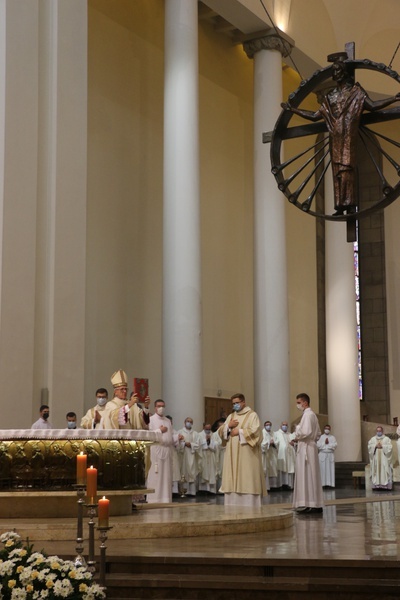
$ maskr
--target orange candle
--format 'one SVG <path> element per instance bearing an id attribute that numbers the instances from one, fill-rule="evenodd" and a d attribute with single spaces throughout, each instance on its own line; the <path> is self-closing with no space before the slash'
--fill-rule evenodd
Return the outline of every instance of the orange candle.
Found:
<path id="1" fill-rule="evenodd" d="M 76 475 L 77 484 L 81 485 L 85 485 L 86 483 L 87 458 L 87 455 L 82 452 L 79 452 L 81 453 L 77 455 L 77 461 L 76 468 L 77 466 Z"/>
<path id="2" fill-rule="evenodd" d="M 96 502 L 97 492 L 97 469 L 92 466 L 87 469 L 86 473 L 87 479 L 86 493 L 87 499 L 89 504 L 93 504 Z"/>
<path id="3" fill-rule="evenodd" d="M 99 499 L 98 506 L 98 526 L 101 527 L 108 527 L 109 525 L 109 509 L 110 501 L 104 495 L 103 498 Z"/>

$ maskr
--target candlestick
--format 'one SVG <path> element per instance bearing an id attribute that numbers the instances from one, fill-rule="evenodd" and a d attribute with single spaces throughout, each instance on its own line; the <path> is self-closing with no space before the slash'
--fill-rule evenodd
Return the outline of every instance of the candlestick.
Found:
<path id="1" fill-rule="evenodd" d="M 106 585 L 106 547 L 105 543 L 107 538 L 108 531 L 113 527 L 100 527 L 99 525 L 98 530 L 99 530 L 101 543 L 100 548 L 100 565 L 99 582 L 100 586 L 105 587 Z"/>
<path id="2" fill-rule="evenodd" d="M 86 491 L 87 500 L 89 504 L 95 504 L 97 495 L 97 469 L 92 466 L 86 470 L 86 474 L 87 478 Z"/>
<path id="3" fill-rule="evenodd" d="M 110 501 L 104 495 L 103 498 L 98 500 L 98 526 L 101 527 L 108 527 L 109 525 L 109 509 Z"/>
<path id="4" fill-rule="evenodd" d="M 78 499 L 77 504 L 78 511 L 77 512 L 77 530 L 76 547 L 77 555 L 74 560 L 75 567 L 86 567 L 86 561 L 82 554 L 83 552 L 83 508 L 85 492 L 85 485 L 79 485 L 77 484 L 73 486 L 76 490 Z"/>
<path id="5" fill-rule="evenodd" d="M 76 474 L 77 484 L 80 485 L 85 485 L 86 483 L 87 458 L 87 455 L 82 452 L 81 452 L 77 456 L 76 470 Z"/>

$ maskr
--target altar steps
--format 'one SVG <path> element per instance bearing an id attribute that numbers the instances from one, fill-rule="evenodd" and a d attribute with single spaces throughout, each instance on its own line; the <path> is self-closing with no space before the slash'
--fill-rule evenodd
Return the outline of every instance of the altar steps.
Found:
<path id="1" fill-rule="evenodd" d="M 309 600 L 372 600 L 385 598 L 398 598 L 400 590 L 400 574 L 395 561 L 384 561 L 371 565 L 371 561 L 337 561 L 284 560 L 268 559 L 264 560 L 246 559 L 239 560 L 196 558 L 182 558 L 178 563 L 176 558 L 145 557 L 133 558 L 122 557 L 121 559 L 114 558 L 108 563 L 107 586 L 107 600 L 204 600 L 212 595 L 220 600 L 256 600 L 295 600 L 305 598 Z"/>

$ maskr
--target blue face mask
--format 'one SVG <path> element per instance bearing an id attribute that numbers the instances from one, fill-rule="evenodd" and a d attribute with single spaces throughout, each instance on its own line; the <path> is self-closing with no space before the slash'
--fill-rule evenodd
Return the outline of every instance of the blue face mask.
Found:
<path id="1" fill-rule="evenodd" d="M 67 424 L 67 428 L 70 429 L 75 429 L 76 427 L 76 421 L 68 421 Z"/>
<path id="2" fill-rule="evenodd" d="M 234 411 L 238 412 L 239 411 L 241 410 L 241 404 L 239 403 L 234 403 L 232 407 Z"/>
<path id="3" fill-rule="evenodd" d="M 288 428 L 286 425 L 282 425 L 281 427 L 282 431 L 286 432 Z"/>
<path id="4" fill-rule="evenodd" d="M 378 437 L 382 437 L 383 433 L 380 431 L 376 433 L 377 438 Z"/>

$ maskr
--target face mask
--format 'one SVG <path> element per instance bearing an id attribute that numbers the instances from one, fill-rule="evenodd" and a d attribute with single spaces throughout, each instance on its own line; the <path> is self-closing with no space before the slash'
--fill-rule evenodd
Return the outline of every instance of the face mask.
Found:
<path id="1" fill-rule="evenodd" d="M 266 425 L 265 428 L 266 431 L 270 431 L 271 429 L 271 425 Z"/>
<path id="2" fill-rule="evenodd" d="M 328 435 L 330 434 L 330 430 L 329 429 L 325 429 L 324 432 L 327 436 Z"/>
<path id="3" fill-rule="evenodd" d="M 296 405 L 298 410 L 303 411 L 304 411 L 304 409 L 302 405 L 300 404 L 298 404 Z"/>
<path id="4" fill-rule="evenodd" d="M 282 425 L 281 427 L 282 431 L 286 432 L 288 428 L 286 425 Z"/>
<path id="5" fill-rule="evenodd" d="M 240 403 L 234 403 L 232 407 L 234 411 L 238 412 L 239 410 L 240 412 L 241 407 Z"/>
<path id="6" fill-rule="evenodd" d="M 47 420 L 49 416 L 49 412 L 45 412 L 42 414 L 42 418 L 45 420 Z"/>
<path id="7" fill-rule="evenodd" d="M 68 421 L 67 424 L 67 428 L 70 429 L 75 429 L 76 427 L 76 422 L 74 421 Z"/>
<path id="8" fill-rule="evenodd" d="M 160 416 L 163 416 L 164 412 L 164 407 L 157 407 L 156 412 L 157 410 L 157 414 Z"/>
<path id="9" fill-rule="evenodd" d="M 191 429 L 192 427 L 192 423 L 188 421 L 185 422 L 185 426 L 187 429 Z"/>
<path id="10" fill-rule="evenodd" d="M 204 430 L 205 435 L 210 435 L 211 434 L 211 430 Z"/>
<path id="11" fill-rule="evenodd" d="M 376 433 L 377 438 L 378 437 L 382 437 L 383 433 L 383 432 L 380 431 Z"/>
<path id="12" fill-rule="evenodd" d="M 103 406 L 107 403 L 108 399 L 107 397 L 98 397 L 96 398 L 98 406 Z"/>

